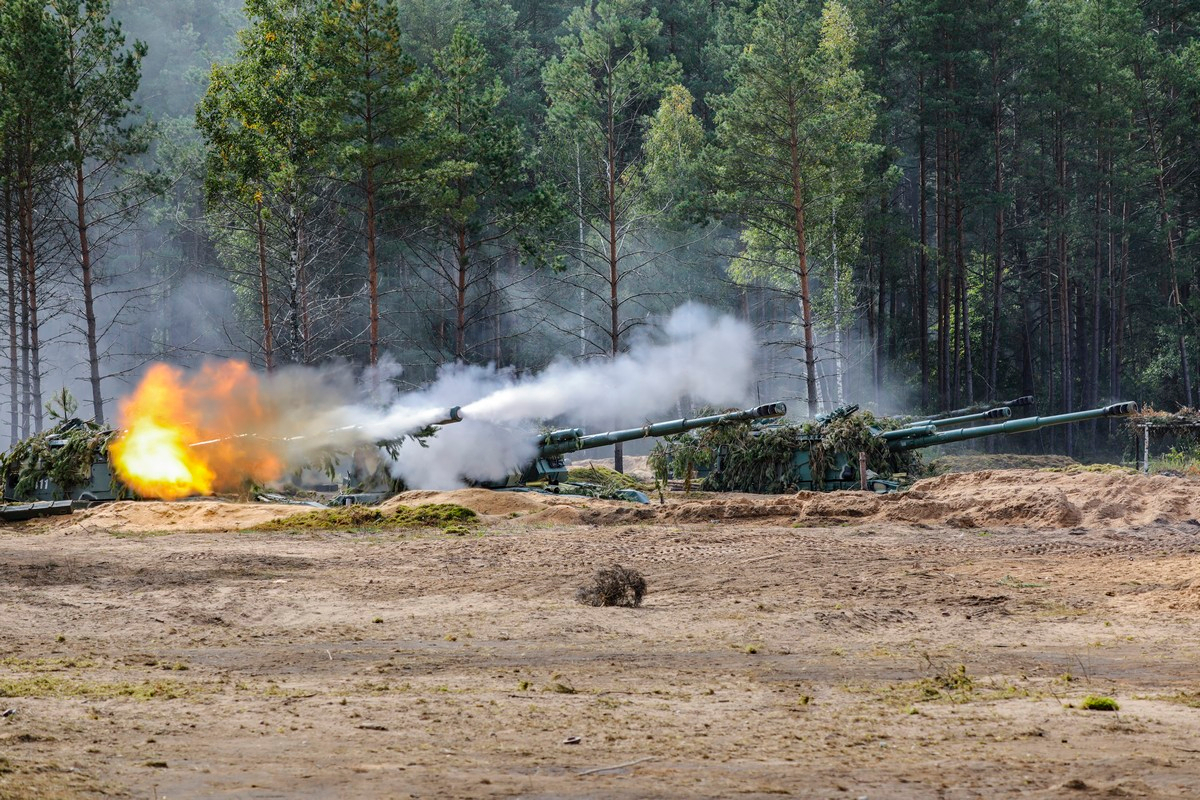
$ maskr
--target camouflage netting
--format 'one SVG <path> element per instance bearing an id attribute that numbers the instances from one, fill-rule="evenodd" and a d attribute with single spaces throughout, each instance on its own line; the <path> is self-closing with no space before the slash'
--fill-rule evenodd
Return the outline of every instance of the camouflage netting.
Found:
<path id="1" fill-rule="evenodd" d="M 748 491 L 760 493 L 779 493 L 795 491 L 796 487 L 789 472 L 794 452 L 807 446 L 801 426 L 786 424 L 754 428 L 747 424 L 725 427 L 715 445 L 722 448 L 721 470 L 710 474 L 704 479 L 703 488 L 713 491 Z"/>
<path id="2" fill-rule="evenodd" d="M 568 470 L 568 480 L 573 483 L 580 483 L 593 484 L 612 493 L 622 489 L 637 489 L 642 486 L 637 479 L 601 465 L 590 464 L 586 466 L 572 467 Z"/>
<path id="3" fill-rule="evenodd" d="M 15 499 L 31 499 L 38 482 L 45 478 L 53 481 L 66 497 L 74 489 L 90 482 L 93 462 L 107 459 L 108 444 L 114 433 L 91 422 L 71 419 L 41 433 L 20 441 L 6 454 L 0 457 L 0 469 L 7 486 L 15 484 L 13 490 L 5 493 Z M 62 446 L 51 446 L 51 442 L 61 442 Z"/>
<path id="4" fill-rule="evenodd" d="M 1146 406 L 1137 413 L 1125 417 L 1126 426 L 1131 430 L 1136 431 L 1145 426 L 1163 430 L 1174 429 L 1182 432 L 1191 429 L 1200 428 L 1200 410 L 1184 407 L 1173 413 L 1156 410 L 1152 407 Z"/>
<path id="5" fill-rule="evenodd" d="M 701 435 L 692 430 L 684 433 L 666 436 L 657 442 L 648 457 L 647 462 L 660 486 L 665 485 L 671 477 L 684 481 L 684 492 L 690 492 L 696 475 L 710 466 L 714 457 L 712 447 L 703 441 Z"/>
<path id="6" fill-rule="evenodd" d="M 878 419 L 868 411 L 839 414 L 835 412 L 826 421 L 753 427 L 749 425 L 721 429 L 724 445 L 722 469 L 705 479 L 705 488 L 717 491 L 747 491 L 761 493 L 779 493 L 800 489 L 799 477 L 791 471 L 793 455 L 797 450 L 809 450 L 815 488 L 822 488 L 826 469 L 833 469 L 839 453 L 848 454 L 852 464 L 857 466 L 858 452 L 866 452 L 868 469 L 885 478 L 901 473 L 920 475 L 923 469 L 919 451 L 893 452 L 873 430 L 887 430 L 901 427 L 900 423 L 887 419 Z"/>
<path id="7" fill-rule="evenodd" d="M 1184 407 L 1173 413 L 1158 411 L 1149 406 L 1136 413 L 1125 418 L 1125 428 L 1132 436 L 1134 452 L 1151 470 L 1165 474 L 1200 475 L 1200 410 Z"/>

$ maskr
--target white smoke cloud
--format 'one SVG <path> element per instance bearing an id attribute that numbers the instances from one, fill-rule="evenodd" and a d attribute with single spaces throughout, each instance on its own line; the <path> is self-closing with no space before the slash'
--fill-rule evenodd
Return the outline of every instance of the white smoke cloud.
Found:
<path id="1" fill-rule="evenodd" d="M 462 421 L 441 427 L 425 446 L 406 440 L 386 467 L 412 488 L 455 488 L 469 481 L 500 480 L 535 457 L 537 432 L 547 422 L 587 428 L 590 432 L 639 426 L 653 419 L 673 419 L 683 398 L 702 404 L 741 405 L 751 394 L 755 341 L 749 326 L 694 304 L 676 310 L 658 327 L 648 326 L 626 354 L 579 363 L 559 360 L 538 374 L 520 374 L 512 370 L 460 365 L 446 366 L 432 385 L 409 393 L 395 389 L 400 367 L 387 362 L 356 376 L 348 366 L 282 368 L 266 375 L 256 373 L 243 362 L 208 362 L 196 373 L 160 366 L 171 380 L 169 391 L 187 399 L 183 410 L 195 439 L 190 442 L 232 486 L 252 471 L 261 454 L 270 453 L 288 469 L 296 469 L 330 454 L 403 438 L 447 417 L 450 409 L 460 405 Z M 153 369 L 137 392 L 155 386 Z"/>
<path id="2" fill-rule="evenodd" d="M 417 409 L 444 410 L 451 405 L 462 405 L 463 422 L 442 428 L 423 448 L 410 443 L 402 448 L 391 469 L 412 488 L 450 488 L 463 485 L 463 480 L 496 480 L 535 457 L 538 422 L 564 417 L 571 426 L 598 424 L 634 427 L 657 415 L 669 414 L 682 398 L 716 405 L 743 404 L 751 394 L 755 342 L 750 326 L 694 304 L 676 309 L 658 330 L 637 340 L 628 352 L 611 359 L 599 359 L 582 363 L 558 361 L 538 374 L 519 376 L 509 371 L 478 367 L 448 366 L 430 388 L 400 399 L 379 424 L 383 427 L 409 418 Z"/>

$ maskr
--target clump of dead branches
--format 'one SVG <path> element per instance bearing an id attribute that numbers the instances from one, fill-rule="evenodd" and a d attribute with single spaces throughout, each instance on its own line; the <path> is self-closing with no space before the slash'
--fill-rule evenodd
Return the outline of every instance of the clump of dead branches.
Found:
<path id="1" fill-rule="evenodd" d="M 590 584 L 580 588 L 575 597 L 581 604 L 600 607 L 610 607 L 614 606 L 634 608 L 640 606 L 647 589 L 645 577 L 636 570 L 615 565 L 610 568 L 598 570 L 593 577 Z"/>

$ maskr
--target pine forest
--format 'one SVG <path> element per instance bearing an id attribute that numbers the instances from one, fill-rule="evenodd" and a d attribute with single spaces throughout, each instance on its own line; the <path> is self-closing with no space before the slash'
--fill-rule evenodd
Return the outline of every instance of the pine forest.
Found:
<path id="1" fill-rule="evenodd" d="M 803 416 L 854 403 L 881 413 L 926 413 L 1032 393 L 1045 414 L 1131 399 L 1165 410 L 1196 406 L 1200 383 L 1200 0 L 588 0 L 582 4 L 541 0 L 0 0 L 0 100 L 3 274 L 0 278 L 0 435 L 11 443 L 49 424 L 44 406 L 67 386 L 85 414 L 103 426 L 128 383 L 152 360 L 195 366 L 210 357 L 241 357 L 263 371 L 336 361 L 380 370 L 416 386 L 454 362 L 535 371 L 558 359 L 610 358 L 679 305 L 695 301 L 752 323 L 759 339 L 760 400 L 788 399 Z M 1112 448 L 1114 430 L 1096 424 L 1057 428 L 1052 442 L 1067 455 Z"/>

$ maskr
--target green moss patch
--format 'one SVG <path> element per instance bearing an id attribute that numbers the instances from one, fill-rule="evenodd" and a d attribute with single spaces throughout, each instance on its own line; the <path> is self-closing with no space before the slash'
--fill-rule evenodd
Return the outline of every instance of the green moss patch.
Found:
<path id="1" fill-rule="evenodd" d="M 1089 695 L 1082 700 L 1080 707 L 1085 710 L 1098 711 L 1119 711 L 1119 704 L 1112 698 L 1104 696 Z"/>
<path id="2" fill-rule="evenodd" d="M 85 658 L 46 658 L 24 659 L 16 657 L 8 657 L 0 660 L 0 665 L 15 671 L 28 672 L 49 672 L 91 668 L 96 666 L 96 662 Z"/>
<path id="3" fill-rule="evenodd" d="M 163 699 L 174 699 L 197 694 L 201 689 L 196 686 L 173 681 L 152 681 L 137 683 L 106 683 L 71 680 L 45 675 L 0 681 L 0 697 L 76 697 L 108 699 L 126 697 L 140 700 Z"/>
<path id="4" fill-rule="evenodd" d="M 412 507 L 402 506 L 387 511 L 378 507 L 355 505 L 320 510 L 272 520 L 255 526 L 254 530 L 265 531 L 332 530 L 364 529 L 373 530 L 432 527 L 448 529 L 477 521 L 478 515 L 473 510 L 453 504 L 425 504 Z"/>

